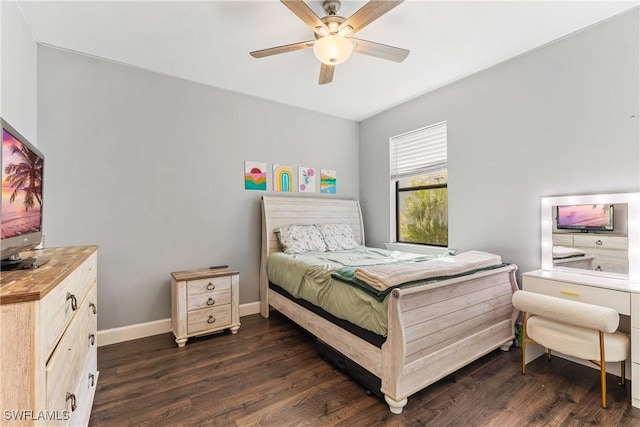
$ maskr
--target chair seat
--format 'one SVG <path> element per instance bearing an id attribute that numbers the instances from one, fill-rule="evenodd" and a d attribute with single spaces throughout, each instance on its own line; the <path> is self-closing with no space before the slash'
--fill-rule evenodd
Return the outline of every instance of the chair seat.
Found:
<path id="1" fill-rule="evenodd" d="M 600 360 L 600 348 L 598 331 L 564 323 L 533 315 L 527 320 L 527 335 L 541 345 L 573 357 L 590 360 Z M 604 333 L 605 353 L 605 362 L 620 362 L 626 360 L 630 353 L 630 340 L 628 336 L 620 332 Z"/>

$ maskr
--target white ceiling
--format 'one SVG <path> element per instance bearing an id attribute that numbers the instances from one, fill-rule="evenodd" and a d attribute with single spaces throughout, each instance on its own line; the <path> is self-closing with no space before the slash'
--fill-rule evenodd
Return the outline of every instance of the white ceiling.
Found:
<path id="1" fill-rule="evenodd" d="M 250 51 L 313 39 L 312 31 L 279 1 L 257 1 L 235 0 L 231 1 L 146 1 L 18 2 L 35 39 L 39 42 L 250 95 L 358 121 L 407 100 L 545 44 L 637 6 L 639 1 L 428 1 L 408 0 L 359 32 L 357 37 L 411 50 L 409 57 L 401 64 L 355 53 L 347 62 L 336 67 L 333 84 L 317 85 L 320 65 L 310 49 L 258 59 L 249 56 Z M 348 17 L 363 5 L 366 1 L 343 1 L 339 15 Z M 308 0 L 307 4 L 320 16 L 324 16 L 321 0 Z"/>

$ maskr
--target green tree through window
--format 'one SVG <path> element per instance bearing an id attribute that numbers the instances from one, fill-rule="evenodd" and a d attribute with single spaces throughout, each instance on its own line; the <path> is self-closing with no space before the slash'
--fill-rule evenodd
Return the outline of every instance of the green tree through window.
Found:
<path id="1" fill-rule="evenodd" d="M 405 242 L 428 244 L 447 247 L 448 243 L 448 204 L 447 175 L 446 171 L 430 175 L 403 179 L 397 182 L 397 215 L 398 241 Z"/>

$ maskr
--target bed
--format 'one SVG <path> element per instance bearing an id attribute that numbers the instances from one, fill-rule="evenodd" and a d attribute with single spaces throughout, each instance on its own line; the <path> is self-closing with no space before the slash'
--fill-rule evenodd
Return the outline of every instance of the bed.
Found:
<path id="1" fill-rule="evenodd" d="M 411 395 L 497 348 L 508 350 L 514 338 L 514 328 L 517 312 L 511 304 L 511 297 L 517 288 L 514 265 L 505 264 L 449 279 L 414 283 L 410 286 L 393 287 L 386 296 L 385 335 L 378 343 L 345 326 L 346 321 L 331 316 L 277 290 L 278 286 L 271 284 L 267 266 L 269 258 L 282 251 L 275 229 L 292 225 L 337 224 L 349 224 L 353 231 L 353 237 L 358 244 L 364 246 L 364 229 L 359 203 L 355 200 L 276 196 L 262 196 L 262 245 L 260 279 L 260 294 L 261 314 L 268 318 L 270 309 L 275 309 L 314 335 L 318 341 L 344 357 L 355 371 L 362 370 L 380 380 L 380 390 L 392 413 L 400 414 Z"/>
<path id="2" fill-rule="evenodd" d="M 553 246 L 552 251 L 554 267 L 562 267 L 584 269 L 589 270 L 593 270 L 593 264 L 594 256 L 590 255 L 584 251 L 571 247 Z"/>

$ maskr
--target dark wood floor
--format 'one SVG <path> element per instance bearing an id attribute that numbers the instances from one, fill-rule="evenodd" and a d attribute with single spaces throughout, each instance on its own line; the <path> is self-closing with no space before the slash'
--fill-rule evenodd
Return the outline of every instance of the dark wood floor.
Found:
<path id="1" fill-rule="evenodd" d="M 465 426 L 480 425 L 503 426 L 617 426 L 640 426 L 640 410 L 630 405 L 630 383 L 624 388 L 616 386 L 616 377 L 608 376 L 609 406 L 606 410 L 600 407 L 599 376 L 597 371 L 559 358 L 548 361 L 542 357 L 528 365 L 527 376 L 520 374 L 520 349 L 513 349 L 507 353 L 497 350 L 457 372 L 455 376 L 443 380 L 412 396 L 401 415 L 393 415 L 379 398 L 367 395 L 363 388 L 317 356 L 313 339 L 283 316 L 274 313 L 269 320 L 257 315 L 243 317 L 238 335 L 222 334 L 192 339 L 181 350 L 176 346 L 170 333 L 98 348 L 99 380 L 90 422 L 91 426 L 149 425 L 154 426 L 202 425 L 341 426 Z"/>

